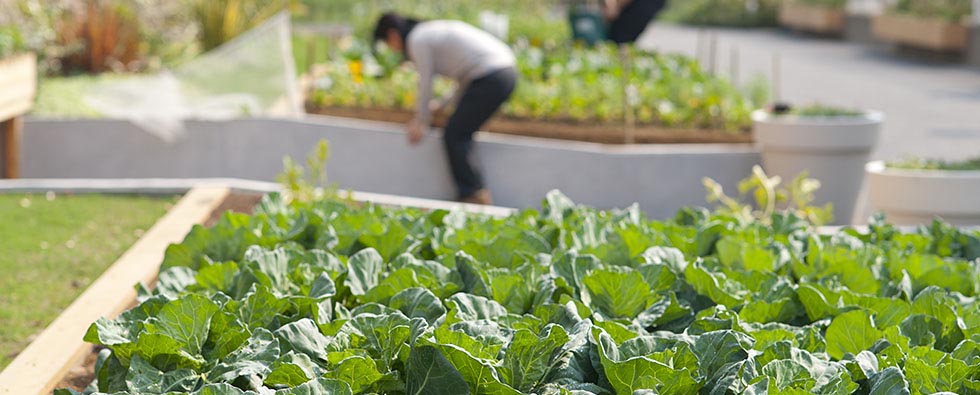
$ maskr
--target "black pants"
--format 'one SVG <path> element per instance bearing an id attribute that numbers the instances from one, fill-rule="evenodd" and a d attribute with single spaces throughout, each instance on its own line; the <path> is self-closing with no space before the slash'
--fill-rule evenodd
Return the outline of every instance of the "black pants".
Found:
<path id="1" fill-rule="evenodd" d="M 475 132 L 490 118 L 511 95 L 516 85 L 517 74 L 515 68 L 504 68 L 470 82 L 456 106 L 455 112 L 450 117 L 445 127 L 444 141 L 453 177 L 457 187 L 459 198 L 463 199 L 471 196 L 484 187 L 483 177 L 473 158 L 473 137 Z"/>
<path id="2" fill-rule="evenodd" d="M 607 36 L 609 40 L 618 44 L 629 43 L 635 42 L 648 25 L 665 6 L 667 0 L 634 0 L 623 9 L 617 18 L 610 23 Z"/>

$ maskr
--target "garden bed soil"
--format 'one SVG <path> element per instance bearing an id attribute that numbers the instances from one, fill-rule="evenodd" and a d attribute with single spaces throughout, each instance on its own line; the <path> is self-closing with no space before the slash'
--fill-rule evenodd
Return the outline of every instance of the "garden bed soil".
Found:
<path id="1" fill-rule="evenodd" d="M 873 31 L 876 37 L 883 41 L 901 45 L 941 52 L 962 52 L 966 50 L 969 40 L 969 28 L 963 24 L 948 22 L 938 18 L 925 18 L 907 15 L 885 14 L 873 18 Z"/>
<path id="2" fill-rule="evenodd" d="M 525 119 L 503 116 L 499 116 L 492 119 L 485 127 L 488 132 L 493 133 L 552 139 L 580 141 L 609 144 L 626 144 L 625 130 L 621 125 L 609 124 L 589 124 L 567 120 L 550 121 Z M 633 131 L 633 142 L 637 144 L 697 144 L 728 143 L 752 143 L 751 133 L 731 133 L 715 130 L 685 129 L 670 129 L 647 126 L 638 126 Z M 308 107 L 307 111 L 314 114 L 397 123 L 406 123 L 412 119 L 413 115 L 410 111 L 399 109 L 337 107 Z M 433 123 L 436 127 L 445 125 L 445 117 L 437 117 Z"/>
<path id="3" fill-rule="evenodd" d="M 94 372 L 96 360 L 99 352 L 103 347 L 99 346 L 92 346 L 91 351 L 79 364 L 72 368 L 67 373 L 58 384 L 57 388 L 71 388 L 77 391 L 83 391 L 95 378 Z M 251 214 L 263 195 L 258 193 L 248 192 L 231 192 L 210 215 L 204 226 L 212 226 L 226 211 L 230 211 Z M 153 284 L 147 285 L 152 288 Z"/>

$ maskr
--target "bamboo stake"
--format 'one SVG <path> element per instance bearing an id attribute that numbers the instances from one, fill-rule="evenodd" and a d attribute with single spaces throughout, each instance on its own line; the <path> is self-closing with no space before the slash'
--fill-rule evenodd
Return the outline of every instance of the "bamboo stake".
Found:
<path id="1" fill-rule="evenodd" d="M 782 101 L 781 92 L 781 62 L 779 53 L 774 53 L 772 59 L 772 97 L 774 103 L 778 103 Z"/>
<path id="2" fill-rule="evenodd" d="M 732 46 L 730 56 L 731 54 L 730 63 L 730 74 L 731 81 L 734 86 L 739 86 L 740 61 L 740 57 L 739 50 L 737 46 Z"/>
<path id="3" fill-rule="evenodd" d="M 628 45 L 619 45 L 619 51 L 620 59 L 622 66 L 622 87 L 624 111 L 624 142 L 627 144 L 633 144 L 635 141 L 635 118 L 633 113 L 634 105 L 630 90 L 631 58 Z"/>
<path id="4" fill-rule="evenodd" d="M 711 32 L 709 40 L 709 70 L 712 75 L 717 75 L 718 42 L 717 35 Z"/>

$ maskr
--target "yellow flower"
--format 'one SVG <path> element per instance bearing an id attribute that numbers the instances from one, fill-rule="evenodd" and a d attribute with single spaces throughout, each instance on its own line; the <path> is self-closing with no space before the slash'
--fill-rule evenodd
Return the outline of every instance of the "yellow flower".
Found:
<path id="1" fill-rule="evenodd" d="M 353 80 L 355 83 L 360 84 L 364 81 L 363 74 L 363 64 L 359 61 L 351 61 L 348 65 L 349 70 Z"/>

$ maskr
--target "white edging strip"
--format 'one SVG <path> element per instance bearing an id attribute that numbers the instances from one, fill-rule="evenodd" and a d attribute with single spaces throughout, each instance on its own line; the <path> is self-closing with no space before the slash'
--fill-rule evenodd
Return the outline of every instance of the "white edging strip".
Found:
<path id="1" fill-rule="evenodd" d="M 232 178 L 207 178 L 203 179 L 30 179 L 0 180 L 0 193 L 44 193 L 50 191 L 58 193 L 105 193 L 166 194 L 183 193 L 195 187 L 204 186 L 219 186 L 226 187 L 234 191 L 265 193 L 281 191 L 279 184 L 267 182 Z M 515 213 L 514 209 L 496 206 L 485 206 L 438 200 L 366 192 L 350 191 L 350 198 L 356 201 L 394 206 L 411 207 L 434 210 L 459 208 L 468 212 L 499 216 L 505 216 Z M 341 192 L 342 196 L 348 192 Z"/>
<path id="2" fill-rule="evenodd" d="M 194 225 L 203 223 L 228 195 L 230 191 L 228 187 L 201 187 L 191 189 L 179 202 L 138 240 L 25 349 L 15 359 L 0 375 L 0 395 L 13 395 L 50 394 L 69 369 L 74 366 L 91 351 L 90 346 L 82 340 L 89 326 L 100 317 L 113 317 L 130 307 L 137 295 L 132 285 L 139 283 L 151 283 L 155 280 L 166 249 L 172 243 L 179 243 Z"/>

